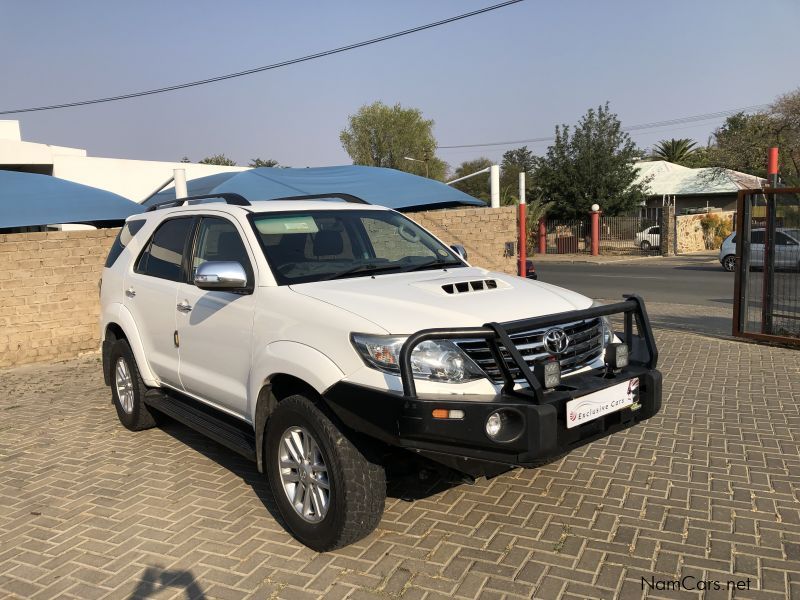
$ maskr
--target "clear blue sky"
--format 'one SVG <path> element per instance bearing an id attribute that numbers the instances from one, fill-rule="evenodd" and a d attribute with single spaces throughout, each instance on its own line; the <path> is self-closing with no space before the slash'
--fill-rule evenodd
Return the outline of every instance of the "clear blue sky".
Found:
<path id="1" fill-rule="evenodd" d="M 349 163 L 337 137 L 351 113 L 375 100 L 417 107 L 436 122 L 435 136 L 442 145 L 549 136 L 557 123 L 574 123 L 588 108 L 609 100 L 625 126 L 770 102 L 779 94 L 800 87 L 796 66 L 800 4 L 795 0 L 673 0 L 668 2 L 567 0 L 527 0 L 521 4 L 417 34 L 305 64 L 187 90 L 108 104 L 0 117 L 20 120 L 25 140 L 86 148 L 91 155 L 174 161 L 187 154 L 192 160 L 223 152 L 243 165 L 252 157 L 272 158 L 291 166 L 317 166 Z M 153 88 L 259 66 L 371 38 L 490 5 L 493 0 L 341 0 L 337 2 L 190 1 L 82 2 L 0 0 L 0 110 L 65 102 Z M 664 137 L 693 137 L 703 142 L 721 120 L 634 134 L 635 141 L 645 147 Z M 441 150 L 440 155 L 453 166 L 482 154 L 497 159 L 506 148 Z M 530 145 L 539 154 L 547 148 L 544 143 Z"/>

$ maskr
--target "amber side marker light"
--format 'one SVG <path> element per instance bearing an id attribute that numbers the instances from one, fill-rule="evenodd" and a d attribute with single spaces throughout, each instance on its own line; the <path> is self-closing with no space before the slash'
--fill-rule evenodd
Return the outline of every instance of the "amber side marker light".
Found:
<path id="1" fill-rule="evenodd" d="M 438 419 L 463 419 L 465 415 L 464 411 L 460 410 L 437 409 L 433 409 L 432 414 L 433 418 Z"/>

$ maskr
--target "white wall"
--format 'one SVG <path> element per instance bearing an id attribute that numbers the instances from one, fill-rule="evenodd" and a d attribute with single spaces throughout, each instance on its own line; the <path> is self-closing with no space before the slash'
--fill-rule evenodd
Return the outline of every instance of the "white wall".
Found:
<path id="1" fill-rule="evenodd" d="M 223 172 L 235 172 L 247 170 L 247 167 L 230 167 L 189 163 L 134 160 L 92 157 L 56 156 L 53 163 L 53 176 L 113 192 L 140 203 L 149 196 L 166 181 L 173 176 L 173 169 L 180 168 L 185 169 L 187 181 L 194 179 Z"/>

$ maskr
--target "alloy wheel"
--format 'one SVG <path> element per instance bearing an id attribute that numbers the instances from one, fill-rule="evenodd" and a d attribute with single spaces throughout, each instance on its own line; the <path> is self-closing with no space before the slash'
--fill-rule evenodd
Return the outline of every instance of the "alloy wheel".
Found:
<path id="1" fill-rule="evenodd" d="M 115 371 L 115 384 L 118 398 L 123 411 L 128 414 L 132 413 L 134 405 L 134 391 L 133 382 L 129 368 L 124 358 L 120 357 L 116 362 Z"/>
<path id="2" fill-rule="evenodd" d="M 309 431 L 303 427 L 293 426 L 286 430 L 281 437 L 278 455 L 278 465 L 282 486 L 287 498 L 297 514 L 307 522 L 314 523 L 321 521 L 327 513 L 331 503 L 331 483 L 321 449 Z"/>

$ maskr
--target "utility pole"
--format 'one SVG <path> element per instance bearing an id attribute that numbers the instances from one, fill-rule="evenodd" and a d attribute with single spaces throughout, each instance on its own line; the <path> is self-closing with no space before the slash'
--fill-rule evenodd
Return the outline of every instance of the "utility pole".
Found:
<path id="1" fill-rule="evenodd" d="M 523 170 L 519 175 L 519 239 L 518 243 L 519 249 L 519 275 L 526 278 L 527 258 L 527 244 L 526 199 L 526 176 Z"/>
<path id="2" fill-rule="evenodd" d="M 491 208 L 500 208 L 500 169 L 499 165 L 495 164 L 490 166 L 490 188 Z"/>

